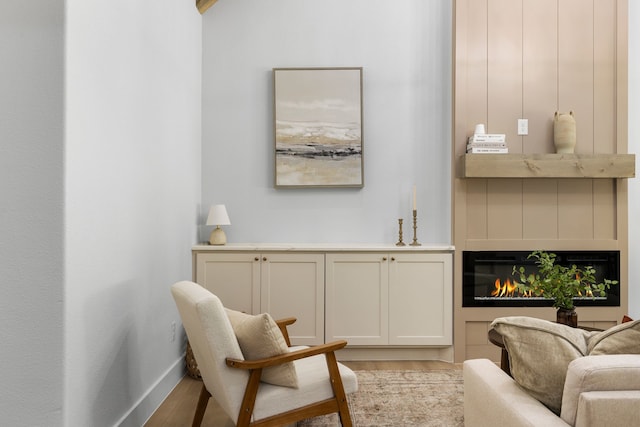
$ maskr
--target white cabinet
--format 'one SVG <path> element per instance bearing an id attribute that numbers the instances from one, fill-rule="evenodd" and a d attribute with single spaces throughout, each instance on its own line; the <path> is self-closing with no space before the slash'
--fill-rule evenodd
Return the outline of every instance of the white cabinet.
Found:
<path id="1" fill-rule="evenodd" d="M 260 312 L 260 259 L 259 254 L 247 253 L 230 253 L 194 252 L 194 281 L 204 287 L 219 297 L 225 307 L 248 313 L 256 314 Z"/>
<path id="2" fill-rule="evenodd" d="M 440 348 L 452 345 L 452 247 L 437 248 L 353 245 L 349 246 L 241 244 L 229 244 L 224 246 L 197 245 L 193 249 L 193 279 L 220 297 L 224 305 L 230 308 L 254 314 L 268 311 L 274 318 L 297 317 L 297 322 L 289 328 L 292 342 L 299 345 L 314 345 L 338 339 L 346 339 L 350 348 L 355 350 L 364 349 Z M 448 354 L 432 353 L 442 360 Z M 416 353 L 407 353 L 412 358 Z"/>
<path id="3" fill-rule="evenodd" d="M 375 253 L 327 253 L 326 258 L 326 297 L 325 306 L 326 340 L 346 339 L 350 345 L 388 345 L 388 311 L 389 265 L 386 255 Z"/>
<path id="4" fill-rule="evenodd" d="M 448 253 L 326 253 L 326 340 L 346 339 L 350 346 L 362 345 L 421 346 L 431 345 L 444 346 L 452 344 L 452 256 Z"/>
<path id="5" fill-rule="evenodd" d="M 297 317 L 297 322 L 289 327 L 290 337 L 293 344 L 302 345 L 312 345 L 324 343 L 324 254 L 288 253 L 277 253 L 206 251 L 194 251 L 194 277 L 195 281 L 217 295 L 226 307 L 253 314 L 268 312 L 276 319 L 287 317 Z"/>
<path id="6" fill-rule="evenodd" d="M 287 317 L 296 317 L 297 321 L 288 328 L 292 343 L 299 345 L 315 345 L 324 343 L 324 256 L 320 254 L 299 254 L 272 253 L 262 255 L 261 264 L 261 295 L 260 312 L 268 312 L 276 319 Z"/>
<path id="7" fill-rule="evenodd" d="M 389 345 L 452 345 L 452 325 L 453 313 L 452 290 L 452 254 L 410 254 L 403 253 L 390 256 L 389 283 Z"/>

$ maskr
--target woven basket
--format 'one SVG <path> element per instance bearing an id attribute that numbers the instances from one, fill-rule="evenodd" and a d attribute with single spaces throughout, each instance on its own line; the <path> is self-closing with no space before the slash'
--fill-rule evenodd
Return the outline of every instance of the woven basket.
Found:
<path id="1" fill-rule="evenodd" d="M 185 357 L 187 372 L 189 376 L 195 379 L 202 379 L 200 372 L 191 347 L 189 342 L 187 342 L 187 345 Z"/>

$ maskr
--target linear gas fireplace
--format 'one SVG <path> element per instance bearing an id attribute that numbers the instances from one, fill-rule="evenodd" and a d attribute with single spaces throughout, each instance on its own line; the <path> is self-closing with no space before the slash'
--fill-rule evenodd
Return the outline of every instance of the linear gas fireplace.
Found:
<path id="1" fill-rule="evenodd" d="M 524 266 L 528 274 L 537 270 L 534 260 L 527 258 L 531 251 L 463 251 L 463 307 L 543 307 L 552 305 L 552 300 L 541 297 L 536 297 L 519 294 L 513 282 L 519 279 L 512 275 L 513 265 Z M 552 251 L 557 255 L 556 262 L 562 265 L 570 266 L 574 264 L 580 267 L 593 266 L 596 270 L 596 281 L 601 282 L 604 278 L 620 281 L 620 251 Z M 604 297 L 587 297 L 575 298 L 575 306 L 620 306 L 620 285 L 612 285 Z"/>

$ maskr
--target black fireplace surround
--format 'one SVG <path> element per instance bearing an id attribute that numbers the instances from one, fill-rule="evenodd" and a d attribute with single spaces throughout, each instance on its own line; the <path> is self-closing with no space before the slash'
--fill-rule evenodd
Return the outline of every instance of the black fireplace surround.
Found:
<path id="1" fill-rule="evenodd" d="M 528 259 L 529 251 L 463 251 L 463 307 L 541 307 L 552 306 L 552 300 L 547 298 L 514 295 L 492 296 L 492 292 L 496 291 L 496 280 L 503 284 L 507 279 L 514 281 L 520 279 L 511 275 L 514 265 L 525 267 L 527 274 L 535 272 L 537 268 L 533 259 Z M 598 283 L 605 279 L 620 281 L 620 251 L 549 251 L 557 254 L 556 263 L 567 266 L 576 265 L 580 267 L 593 266 L 596 271 L 596 279 Z M 574 302 L 576 306 L 620 306 L 620 284 L 612 285 L 605 297 L 590 297 L 576 298 Z"/>

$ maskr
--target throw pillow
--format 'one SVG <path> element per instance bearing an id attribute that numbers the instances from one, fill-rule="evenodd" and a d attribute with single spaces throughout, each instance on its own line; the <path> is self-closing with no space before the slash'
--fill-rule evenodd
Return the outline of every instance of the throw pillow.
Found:
<path id="1" fill-rule="evenodd" d="M 290 352 L 286 342 L 278 326 L 271 316 L 267 313 L 252 315 L 227 309 L 227 314 L 243 354 L 246 360 L 253 360 L 271 357 Z M 262 371 L 261 381 L 276 385 L 298 388 L 298 380 L 294 363 L 290 362 L 285 364 L 266 368 Z"/>
<path id="2" fill-rule="evenodd" d="M 545 320 L 530 317 L 514 316 L 495 319 L 490 326 L 502 336 L 509 357 L 511 374 L 515 381 L 529 393 L 555 413 L 559 415 L 561 406 L 563 389 L 568 365 L 573 360 L 587 354 L 588 346 L 588 339 L 593 333 Z"/>
<path id="3" fill-rule="evenodd" d="M 604 331 L 595 334 L 588 339 L 588 355 L 619 354 L 640 354 L 640 320 L 636 320 L 619 324 Z"/>

